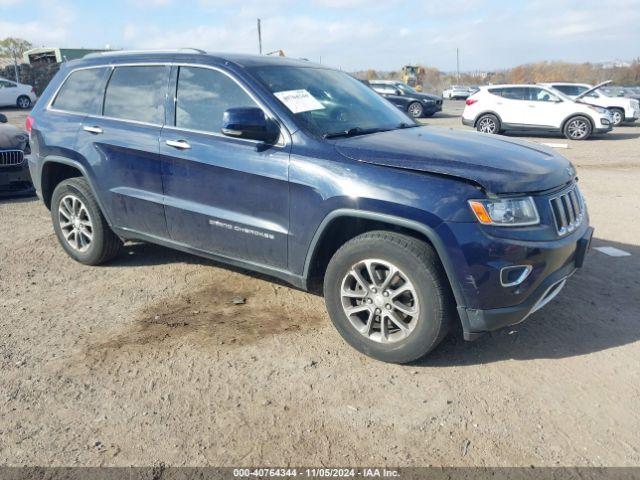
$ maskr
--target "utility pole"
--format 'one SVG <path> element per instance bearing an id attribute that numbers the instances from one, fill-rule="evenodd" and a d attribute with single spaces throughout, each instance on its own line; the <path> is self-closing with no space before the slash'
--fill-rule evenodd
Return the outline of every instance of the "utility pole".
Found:
<path id="1" fill-rule="evenodd" d="M 258 17 L 257 22 L 258 39 L 259 45 L 259 54 L 262 55 L 262 46 L 261 27 L 261 19 L 259 18 Z"/>
<path id="2" fill-rule="evenodd" d="M 456 53 L 457 71 L 457 83 L 460 83 L 460 73 L 459 54 L 459 48 L 456 48 Z"/>

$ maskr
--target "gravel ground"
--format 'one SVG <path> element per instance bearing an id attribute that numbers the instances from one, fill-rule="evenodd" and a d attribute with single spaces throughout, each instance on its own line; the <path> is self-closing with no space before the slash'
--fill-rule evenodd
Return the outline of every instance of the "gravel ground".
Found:
<path id="1" fill-rule="evenodd" d="M 321 299 L 251 273 L 229 269 L 212 262 L 151 245 L 131 244 L 116 262 L 100 268 L 85 267 L 70 260 L 56 243 L 47 209 L 33 198 L 0 201 L 0 464 L 5 465 L 219 465 L 396 465 L 554 466 L 559 465 L 640 465 L 640 215 L 640 126 L 628 126 L 587 142 L 569 142 L 558 137 L 534 137 L 531 141 L 569 143 L 562 152 L 576 164 L 596 232 L 595 245 L 611 245 L 631 252 L 631 257 L 612 258 L 595 250 L 556 300 L 518 326 L 488 335 L 473 344 L 452 336 L 430 356 L 412 366 L 387 365 L 362 356 L 345 344 L 330 324 Z M 446 102 L 445 111 L 424 123 L 459 129 L 462 102 Z M 4 109 L 12 122 L 23 125 L 24 114 Z M 247 298 L 246 305 L 236 305 L 231 301 L 237 294 Z"/>

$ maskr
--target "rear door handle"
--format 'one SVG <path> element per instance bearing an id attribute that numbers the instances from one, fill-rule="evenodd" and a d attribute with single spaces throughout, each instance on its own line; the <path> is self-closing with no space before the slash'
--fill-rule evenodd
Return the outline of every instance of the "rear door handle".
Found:
<path id="1" fill-rule="evenodd" d="M 187 141 L 183 140 L 166 140 L 166 145 L 182 150 L 191 148 L 190 144 Z"/>
<path id="2" fill-rule="evenodd" d="M 103 132 L 102 128 L 101 128 L 97 126 L 83 126 L 83 130 L 94 134 L 102 134 Z"/>

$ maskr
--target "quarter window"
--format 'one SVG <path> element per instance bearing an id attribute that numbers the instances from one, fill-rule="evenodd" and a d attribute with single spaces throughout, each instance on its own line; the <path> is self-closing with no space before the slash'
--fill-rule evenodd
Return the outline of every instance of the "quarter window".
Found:
<path id="1" fill-rule="evenodd" d="M 110 79 L 106 91 L 104 105 L 104 115 L 108 117 L 144 122 L 154 124 L 164 124 L 164 101 L 167 89 L 168 75 L 168 68 L 163 66 L 135 66 L 133 67 L 116 67 Z"/>
<path id="2" fill-rule="evenodd" d="M 223 114 L 228 108 L 249 107 L 257 107 L 256 103 L 250 97 L 237 83 L 225 74 L 219 71 L 205 68 L 191 67 L 180 67 L 178 78 L 177 92 L 176 115 L 175 123 L 177 127 L 202 131 L 219 133 L 222 127 Z"/>
<path id="3" fill-rule="evenodd" d="M 97 114 L 100 112 L 103 94 L 104 80 L 107 72 L 107 68 L 92 68 L 88 69 L 80 70 L 71 73 L 61 88 L 52 105 L 56 109 L 79 113 L 90 114 Z"/>

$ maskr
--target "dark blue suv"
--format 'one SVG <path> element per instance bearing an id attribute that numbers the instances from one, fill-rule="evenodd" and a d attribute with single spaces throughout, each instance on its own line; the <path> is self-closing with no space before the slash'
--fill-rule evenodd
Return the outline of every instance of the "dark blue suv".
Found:
<path id="1" fill-rule="evenodd" d="M 97 265 L 116 257 L 125 239 L 152 242 L 267 274 L 308 290 L 324 294 L 329 315 L 342 336 L 359 351 L 388 362 L 410 362 L 432 350 L 458 320 L 468 341 L 494 329 L 519 322 L 551 300 L 583 261 L 592 235 L 584 202 L 576 183 L 576 173 L 569 161 L 543 146 L 487 135 L 421 126 L 366 86 L 345 73 L 303 61 L 259 56 L 221 55 L 187 51 L 98 53 L 66 64 L 46 89 L 27 121 L 33 150 L 28 163 L 38 194 L 50 210 L 56 235 L 68 255 L 84 264 Z"/>

